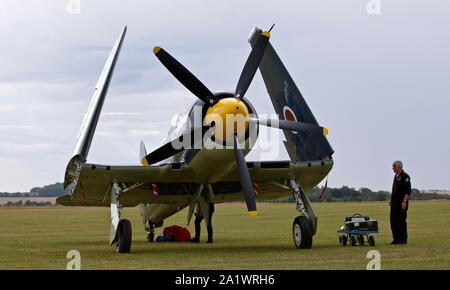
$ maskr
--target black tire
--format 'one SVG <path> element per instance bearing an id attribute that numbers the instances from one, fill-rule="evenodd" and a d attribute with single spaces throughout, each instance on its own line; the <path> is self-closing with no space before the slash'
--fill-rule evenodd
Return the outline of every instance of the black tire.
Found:
<path id="1" fill-rule="evenodd" d="M 342 245 L 345 246 L 347 245 L 348 240 L 347 236 L 343 235 L 345 236 L 342 236 Z"/>
<path id="2" fill-rule="evenodd" d="M 154 242 L 154 234 L 152 233 L 148 233 L 147 237 L 147 241 L 151 243 Z"/>
<path id="3" fill-rule="evenodd" d="M 364 237 L 365 236 L 361 235 L 359 236 L 358 237 L 358 241 L 361 246 L 364 246 L 365 240 L 364 241 Z"/>
<path id="4" fill-rule="evenodd" d="M 131 249 L 132 233 L 132 228 L 131 224 L 129 220 L 124 219 L 119 221 L 117 232 L 116 249 L 117 253 L 130 253 Z"/>
<path id="5" fill-rule="evenodd" d="M 370 236 L 368 239 L 368 241 L 369 245 L 373 247 L 374 245 L 375 247 L 375 240 L 373 236 Z"/>
<path id="6" fill-rule="evenodd" d="M 355 246 L 357 242 L 355 237 L 353 236 L 350 237 L 351 246 Z"/>
<path id="7" fill-rule="evenodd" d="M 292 229 L 293 238 L 295 247 L 298 249 L 310 249 L 312 246 L 312 232 L 310 224 L 307 218 L 303 216 L 298 216 L 298 217 L 294 219 Z"/>

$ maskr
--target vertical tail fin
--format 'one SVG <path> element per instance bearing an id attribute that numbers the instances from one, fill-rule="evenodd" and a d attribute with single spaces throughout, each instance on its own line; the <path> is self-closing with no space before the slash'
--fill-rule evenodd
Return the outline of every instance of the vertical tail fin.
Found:
<path id="1" fill-rule="evenodd" d="M 139 162 L 144 166 L 148 166 L 148 163 L 145 157 L 147 156 L 147 151 L 145 145 L 143 141 L 141 141 L 140 145 L 140 149 Z"/>
<path id="2" fill-rule="evenodd" d="M 264 55 L 260 63 L 259 68 L 269 95 L 275 110 L 280 119 L 295 121 L 318 125 L 318 123 L 292 78 L 270 42 L 266 48 Z M 309 134 L 298 132 L 294 132 L 283 130 L 286 138 L 285 146 L 289 155 L 291 160 L 300 161 L 331 159 L 332 154 L 334 152 L 326 137 L 315 134 Z M 252 32 L 249 38 L 250 43 L 253 47 L 263 31 L 256 27 Z"/>

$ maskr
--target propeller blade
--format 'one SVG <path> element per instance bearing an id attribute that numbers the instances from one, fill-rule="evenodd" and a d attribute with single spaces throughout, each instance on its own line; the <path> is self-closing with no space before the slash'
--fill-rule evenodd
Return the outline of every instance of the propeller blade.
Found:
<path id="1" fill-rule="evenodd" d="M 253 187 L 252 182 L 244 156 L 239 146 L 239 143 L 236 136 L 234 138 L 234 150 L 237 167 L 240 178 L 241 187 L 245 195 L 245 199 L 248 211 L 250 216 L 257 216 L 257 211 L 256 204 Z"/>
<path id="2" fill-rule="evenodd" d="M 270 32 L 262 32 L 261 36 L 252 50 L 245 64 L 237 85 L 235 92 L 235 97 L 240 99 L 243 98 L 249 87 L 255 75 L 261 61 L 270 38 Z"/>
<path id="3" fill-rule="evenodd" d="M 146 166 L 159 162 L 172 156 L 184 150 L 197 147 L 198 143 L 203 141 L 203 137 L 207 131 L 211 128 L 211 125 L 205 125 L 198 128 L 194 128 L 190 131 L 175 139 L 165 144 L 147 155 L 141 160 L 143 165 Z M 186 143 L 182 140 L 190 140 L 189 147 L 184 147 L 180 145 L 185 144 Z M 180 146 L 174 147 L 174 144 L 179 144 Z M 201 139 L 195 138 L 201 135 Z M 185 139 L 189 137 L 191 139 Z"/>
<path id="4" fill-rule="evenodd" d="M 217 99 L 212 92 L 197 78 L 185 67 L 167 52 L 159 46 L 155 46 L 153 50 L 154 54 L 169 71 L 179 81 L 190 91 L 196 96 L 203 101 L 208 104 L 212 104 Z"/>
<path id="5" fill-rule="evenodd" d="M 252 118 L 250 121 L 256 122 L 261 125 L 269 127 L 292 131 L 301 132 L 305 133 L 320 134 L 324 136 L 328 136 L 328 129 L 320 126 L 307 123 L 291 121 L 286 120 L 268 119 L 258 119 Z"/>

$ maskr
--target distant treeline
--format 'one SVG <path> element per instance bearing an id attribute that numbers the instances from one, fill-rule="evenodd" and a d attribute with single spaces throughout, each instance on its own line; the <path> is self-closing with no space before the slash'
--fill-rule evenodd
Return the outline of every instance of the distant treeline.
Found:
<path id="1" fill-rule="evenodd" d="M 21 200 L 20 200 L 16 202 L 8 201 L 8 202 L 4 204 L 4 206 L 13 207 L 17 207 L 21 206 L 32 207 L 49 206 L 53 205 L 53 203 L 49 201 L 45 202 L 40 202 L 32 201 L 28 200 L 24 202 Z"/>
<path id="2" fill-rule="evenodd" d="M 60 196 L 64 194 L 63 184 L 58 182 L 58 183 L 53 184 L 42 187 L 35 187 L 30 190 L 30 192 L 20 193 L 22 192 L 12 193 L 1 193 L 0 191 L 0 197 L 56 197 Z"/>
<path id="3" fill-rule="evenodd" d="M 361 188 L 359 189 L 351 188 L 347 186 L 344 186 L 340 188 L 327 188 L 324 193 L 321 200 L 321 195 L 324 188 L 315 187 L 307 194 L 311 202 L 318 202 L 322 201 L 327 202 L 341 202 L 364 201 L 389 201 L 391 193 L 386 191 L 373 191 L 368 188 Z M 424 200 L 445 199 L 450 200 L 450 195 L 441 194 L 435 193 L 424 193 L 417 189 L 412 189 L 411 195 L 411 199 L 416 200 Z M 282 202 L 295 202 L 294 197 L 290 195 L 290 197 L 277 200 L 277 201 Z"/>
<path id="4" fill-rule="evenodd" d="M 373 191 L 368 188 L 363 188 L 357 189 L 346 186 L 339 188 L 327 188 L 323 196 L 323 201 L 320 197 L 323 188 L 315 187 L 307 194 L 312 202 L 317 202 L 322 201 L 329 202 L 352 201 L 386 201 L 390 199 L 390 192 L 384 191 Z M 37 187 L 33 188 L 27 193 L 0 193 L 0 197 L 57 197 L 64 194 L 63 183 L 56 183 L 42 187 Z M 417 200 L 449 199 L 450 199 L 450 195 L 435 193 L 424 193 L 417 189 L 413 189 L 411 198 Z M 279 202 L 294 202 L 294 199 L 291 195 L 290 197 L 277 200 Z"/>
<path id="5" fill-rule="evenodd" d="M 30 190 L 31 192 L 36 194 L 40 197 L 57 197 L 63 195 L 64 193 L 63 183 L 57 183 L 49 185 L 42 187 L 35 187 Z"/>

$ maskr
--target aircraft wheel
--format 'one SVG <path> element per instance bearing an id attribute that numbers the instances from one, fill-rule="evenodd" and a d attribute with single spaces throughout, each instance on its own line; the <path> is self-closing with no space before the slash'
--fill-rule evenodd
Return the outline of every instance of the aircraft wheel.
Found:
<path id="1" fill-rule="evenodd" d="M 345 236 L 342 236 L 342 245 L 345 246 L 347 245 L 348 240 L 347 236 L 343 235 Z"/>
<path id="2" fill-rule="evenodd" d="M 147 241 L 150 242 L 154 242 L 154 233 L 148 233 L 147 237 Z"/>
<path id="3" fill-rule="evenodd" d="M 368 238 L 368 242 L 370 246 L 375 246 L 375 240 L 373 236 L 371 236 Z"/>
<path id="4" fill-rule="evenodd" d="M 119 253 L 130 253 L 131 249 L 132 233 L 132 228 L 131 224 L 129 220 L 124 219 L 119 221 L 117 232 L 116 251 Z"/>
<path id="5" fill-rule="evenodd" d="M 298 217 L 294 219 L 292 230 L 294 243 L 296 248 L 299 249 L 310 249 L 312 246 L 312 231 L 309 222 L 307 218 L 303 216 L 298 216 Z"/>
<path id="6" fill-rule="evenodd" d="M 355 246 L 357 242 L 355 237 L 353 236 L 350 237 L 351 246 Z"/>
<path id="7" fill-rule="evenodd" d="M 364 242 L 364 237 L 365 236 L 361 235 L 359 236 L 358 237 L 358 241 L 361 246 L 363 246 L 365 241 Z"/>

